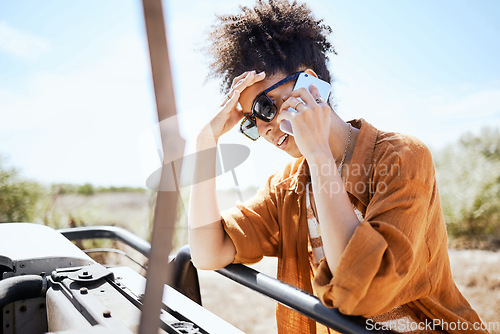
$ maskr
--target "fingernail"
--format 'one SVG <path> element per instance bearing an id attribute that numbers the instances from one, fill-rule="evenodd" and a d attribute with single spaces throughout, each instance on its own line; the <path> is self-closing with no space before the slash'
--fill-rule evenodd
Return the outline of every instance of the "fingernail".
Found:
<path id="1" fill-rule="evenodd" d="M 259 73 L 256 75 L 260 75 L 259 76 L 266 73 L 264 72 L 266 71 L 263 71 Z"/>

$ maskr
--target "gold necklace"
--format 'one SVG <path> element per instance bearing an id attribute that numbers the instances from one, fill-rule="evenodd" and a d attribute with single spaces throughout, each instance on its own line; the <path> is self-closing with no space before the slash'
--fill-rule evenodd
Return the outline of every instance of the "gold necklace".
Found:
<path id="1" fill-rule="evenodd" d="M 339 173 L 341 177 L 342 175 L 342 171 L 344 163 L 348 149 L 351 139 L 352 130 L 352 126 L 349 122 L 349 133 L 346 145 L 344 151 L 339 167 Z"/>

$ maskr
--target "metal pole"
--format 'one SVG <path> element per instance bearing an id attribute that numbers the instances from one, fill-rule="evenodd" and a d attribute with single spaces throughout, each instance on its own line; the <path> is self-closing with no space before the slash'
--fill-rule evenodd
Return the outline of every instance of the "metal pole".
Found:
<path id="1" fill-rule="evenodd" d="M 161 191 L 161 186 L 168 178 L 177 176 L 172 174 L 172 167 L 168 165 L 163 165 L 157 196 L 151 238 L 151 248 L 144 299 L 139 330 L 139 334 L 155 334 L 159 333 L 160 315 L 162 305 L 163 285 L 171 280 L 171 275 L 168 271 L 167 265 L 177 213 L 177 202 L 179 194 L 178 186 L 174 191 Z M 158 118 L 160 123 L 171 117 L 167 131 L 160 125 L 160 131 L 163 148 L 164 161 L 174 161 L 173 155 L 182 156 L 185 142 L 180 136 L 176 117 L 176 109 L 174 91 L 162 5 L 161 0 L 142 0 L 150 55 Z M 182 163 L 175 165 L 180 169 Z"/>
<path id="2" fill-rule="evenodd" d="M 64 235 L 67 239 L 72 240 L 97 239 L 112 239 L 121 241 L 147 257 L 149 257 L 151 249 L 150 243 L 129 231 L 123 228 L 115 226 L 97 226 L 85 226 L 69 228 L 59 229 L 57 231 Z"/>

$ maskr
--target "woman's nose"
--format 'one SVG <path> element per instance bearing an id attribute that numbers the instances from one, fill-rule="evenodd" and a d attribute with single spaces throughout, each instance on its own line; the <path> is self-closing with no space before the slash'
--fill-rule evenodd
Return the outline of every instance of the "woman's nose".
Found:
<path id="1" fill-rule="evenodd" d="M 256 119 L 257 126 L 259 135 L 266 138 L 272 130 L 276 119 L 276 116 L 272 121 L 268 122 L 258 119 Z"/>
<path id="2" fill-rule="evenodd" d="M 266 122 L 257 118 L 256 119 L 259 135 L 264 137 L 268 137 L 270 133 L 273 129 L 275 127 L 279 127 L 279 125 L 277 122 L 277 117 L 279 113 L 280 108 L 282 104 L 286 98 L 286 96 L 282 96 L 281 98 L 277 98 L 274 102 L 274 104 L 276 108 L 276 114 L 274 118 L 270 122 Z"/>

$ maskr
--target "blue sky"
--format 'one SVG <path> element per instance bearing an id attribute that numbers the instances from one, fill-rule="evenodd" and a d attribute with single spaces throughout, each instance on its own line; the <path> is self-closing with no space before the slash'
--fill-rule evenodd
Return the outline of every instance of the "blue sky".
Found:
<path id="1" fill-rule="evenodd" d="M 152 133 L 155 120 L 154 102 L 141 4 L 138 0 L 34 1 L 16 1 L 0 0 L 0 153 L 9 164 L 19 168 L 24 176 L 45 183 L 62 182 L 144 186 L 146 178 L 159 164 Z M 335 78 L 334 91 L 338 105 L 337 111 L 343 119 L 363 118 L 381 129 L 401 132 L 417 136 L 434 150 L 440 149 L 468 131 L 479 133 L 483 126 L 500 126 L 500 19 L 500 1 L 398 1 L 394 0 L 326 1 L 307 1 L 314 13 L 333 28 L 332 40 L 339 55 L 331 57 L 330 69 Z M 205 58 L 199 51 L 215 13 L 227 13 L 236 11 L 236 1 L 164 1 L 181 131 L 187 141 L 186 152 L 190 152 L 196 133 L 213 113 L 221 97 L 215 80 L 205 82 L 207 68 Z M 222 142 L 248 145 L 252 151 L 250 158 L 235 170 L 241 186 L 261 184 L 270 174 L 289 160 L 288 156 L 264 142 L 251 143 L 235 130 L 224 137 Z M 221 187 L 232 186 L 232 176 L 227 173 L 218 180 Z M 241 1 L 248 5 L 254 1 Z"/>

